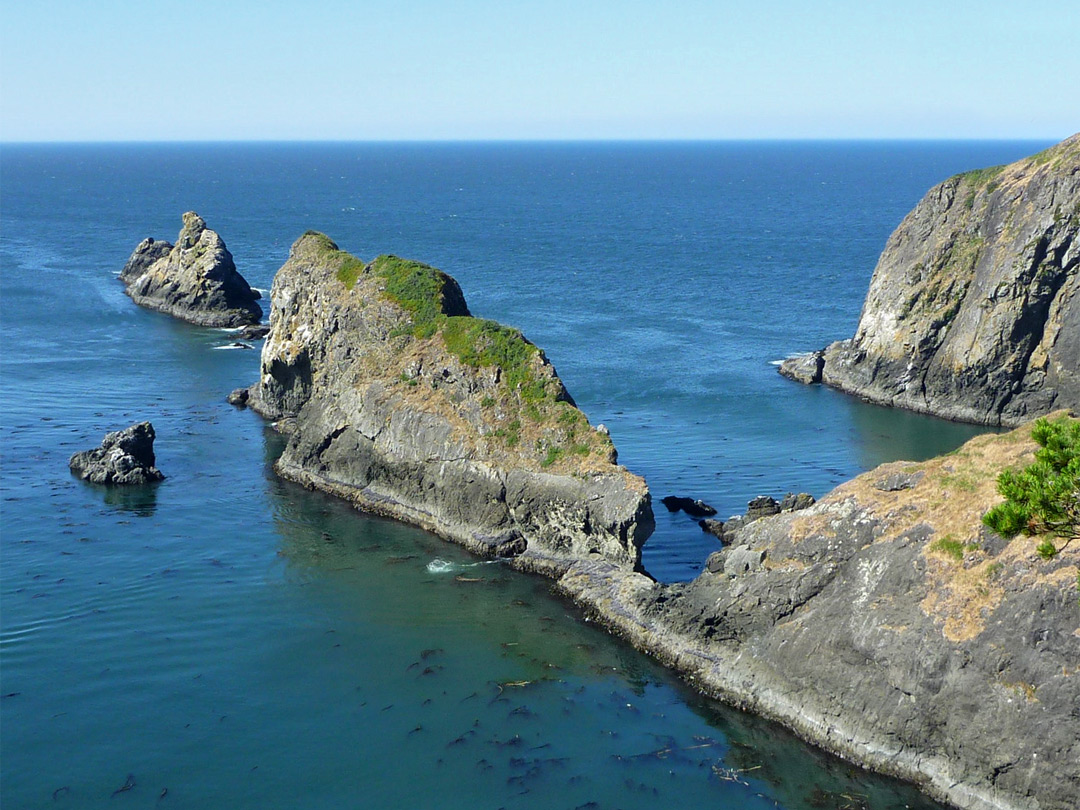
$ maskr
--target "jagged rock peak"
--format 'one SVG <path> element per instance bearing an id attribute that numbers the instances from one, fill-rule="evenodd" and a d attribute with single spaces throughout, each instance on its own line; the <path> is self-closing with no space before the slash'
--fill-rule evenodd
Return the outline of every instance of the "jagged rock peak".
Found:
<path id="1" fill-rule="evenodd" d="M 127 292 L 136 303 L 200 325 L 220 327 L 233 327 L 259 323 L 263 311 L 256 301 L 260 296 L 237 271 L 232 255 L 219 235 L 207 227 L 204 219 L 194 212 L 183 213 L 183 226 L 175 245 L 148 237 L 138 245 L 120 274 Z"/>
<path id="2" fill-rule="evenodd" d="M 1080 303 L 1077 296 L 1080 259 L 1080 137 L 1079 133 L 1042 152 L 1008 165 L 975 170 L 954 176 L 930 190 L 893 233 L 878 261 L 854 338 L 836 342 L 820 352 L 791 359 L 781 367 L 781 373 L 804 382 L 820 381 L 875 402 L 975 423 L 1009 425 L 1061 408 L 1080 408 Z"/>

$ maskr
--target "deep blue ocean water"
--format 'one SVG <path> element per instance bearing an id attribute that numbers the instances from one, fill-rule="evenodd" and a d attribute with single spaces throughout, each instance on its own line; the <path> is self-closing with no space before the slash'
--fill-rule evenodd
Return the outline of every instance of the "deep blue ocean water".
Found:
<path id="1" fill-rule="evenodd" d="M 770 361 L 852 334 L 877 255 L 891 230 L 930 186 L 957 171 L 1014 160 L 1048 145 L 1029 142 L 939 143 L 3 145 L 0 158 L 0 800 L 4 808 L 71 807 L 657 808 L 935 807 L 912 791 L 820 754 L 774 726 L 700 698 L 655 664 L 588 625 L 541 580 L 484 563 L 424 532 L 360 514 L 331 499 L 278 481 L 269 469 L 281 442 L 254 414 L 225 405 L 227 391 L 257 379 L 257 352 L 226 349 L 228 332 L 194 327 L 132 305 L 114 276 L 142 237 L 175 238 L 183 211 L 195 209 L 223 236 L 248 281 L 267 290 L 293 239 L 313 227 L 363 258 L 389 252 L 437 265 L 458 278 L 474 313 L 513 324 L 546 350 L 582 409 L 610 428 L 622 462 L 647 478 L 656 500 L 671 493 L 703 498 L 727 516 L 756 495 L 806 490 L 816 495 L 878 463 L 948 451 L 979 429 L 866 405 L 828 390 L 785 382 Z M 146 418 L 155 423 L 159 466 L 169 478 L 156 488 L 114 492 L 74 480 L 66 468 L 70 453 L 97 445 L 105 432 Z M 691 579 L 715 545 L 687 517 L 660 510 L 644 563 L 661 580 Z"/>

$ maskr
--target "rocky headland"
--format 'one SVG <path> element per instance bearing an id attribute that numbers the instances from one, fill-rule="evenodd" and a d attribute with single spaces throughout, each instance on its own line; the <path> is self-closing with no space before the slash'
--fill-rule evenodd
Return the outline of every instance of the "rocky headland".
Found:
<path id="1" fill-rule="evenodd" d="M 141 422 L 119 431 L 106 433 L 100 447 L 76 453 L 69 459 L 69 468 L 80 478 L 97 484 L 116 485 L 144 484 L 164 480 L 164 475 L 155 467 L 156 461 L 153 445 L 156 435 L 151 422 Z"/>
<path id="2" fill-rule="evenodd" d="M 339 496 L 365 510 L 424 527 L 483 555 L 502 557 L 515 568 L 546 574 L 600 623 L 677 670 L 704 691 L 779 721 L 814 743 L 870 768 L 915 782 L 932 795 L 967 810 L 1065 810 L 1080 793 L 1080 545 L 1068 545 L 1053 560 L 1041 560 L 1030 537 L 1007 542 L 981 526 L 981 517 L 997 500 L 996 473 L 1031 462 L 1035 446 L 1028 428 L 976 438 L 952 454 L 926 462 L 888 464 L 835 489 L 817 503 L 807 494 L 755 499 L 746 515 L 702 526 L 720 539 L 702 574 L 691 583 L 659 584 L 640 568 L 640 548 L 654 527 L 646 482 L 619 465 L 607 430 L 589 425 L 541 351 L 515 330 L 471 315 L 457 282 L 432 267 L 388 255 L 364 262 L 311 231 L 296 242 L 273 283 L 270 324 L 257 383 L 230 396 L 269 418 L 289 438 L 275 468 L 284 477 Z M 705 507 L 688 498 L 673 498 L 669 508 Z"/>
<path id="3" fill-rule="evenodd" d="M 513 329 L 471 315 L 456 280 L 427 265 L 386 255 L 367 263 L 343 251 L 323 234 L 308 232 L 295 243 L 273 282 L 269 333 L 262 349 L 260 378 L 246 396 L 233 396 L 277 423 L 290 437 L 275 469 L 284 477 L 344 497 L 363 509 L 424 527 L 482 554 L 511 558 L 516 567 L 558 575 L 578 560 L 599 560 L 625 571 L 639 568 L 641 546 L 655 526 L 646 482 L 617 464 L 615 451 L 605 428 L 594 428 L 576 406 L 544 353 Z"/>
<path id="4" fill-rule="evenodd" d="M 216 327 L 240 327 L 259 323 L 263 313 L 258 301 L 260 296 L 237 271 L 231 254 L 218 234 L 206 227 L 205 221 L 193 211 L 182 214 L 183 226 L 175 244 L 150 238 L 143 240 L 135 249 L 119 275 L 126 292 L 136 303 L 198 325 Z"/>
<path id="5" fill-rule="evenodd" d="M 1009 165 L 977 170 L 954 176 L 930 190 L 892 234 L 878 262 L 854 337 L 784 362 L 780 373 L 805 383 L 821 382 L 877 403 L 980 424 L 1011 426 L 1059 408 L 1080 408 L 1080 302 L 1077 295 L 1080 256 L 1080 133 L 1042 152 Z"/>
<path id="6" fill-rule="evenodd" d="M 808 740 L 873 769 L 913 781 L 936 798 L 973 810 L 1072 810 L 1080 793 L 1080 547 L 1071 544 L 1050 561 L 1039 558 L 1034 539 L 1021 536 L 1009 543 L 981 526 L 981 516 L 997 501 L 996 472 L 1031 463 L 1035 445 L 1026 426 L 1008 434 L 980 436 L 950 455 L 920 463 L 894 462 L 855 478 L 807 508 L 761 516 L 737 529 L 694 582 L 663 585 L 599 562 L 582 561 L 559 579 L 558 588 L 590 610 L 595 619 L 680 672 L 703 691 L 782 722 Z"/>

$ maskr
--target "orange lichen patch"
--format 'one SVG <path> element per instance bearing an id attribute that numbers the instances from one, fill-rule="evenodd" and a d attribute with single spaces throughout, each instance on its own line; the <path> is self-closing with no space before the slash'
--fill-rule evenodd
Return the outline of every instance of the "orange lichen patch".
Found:
<path id="1" fill-rule="evenodd" d="M 1021 681 L 1015 682 L 998 682 L 998 685 L 1020 697 L 1029 703 L 1035 703 L 1039 702 L 1036 696 L 1037 688 L 1037 684 Z"/>

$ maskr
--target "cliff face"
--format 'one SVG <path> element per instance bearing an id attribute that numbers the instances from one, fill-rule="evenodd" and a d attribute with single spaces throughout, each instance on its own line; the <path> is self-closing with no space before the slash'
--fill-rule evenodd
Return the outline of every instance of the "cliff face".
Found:
<path id="1" fill-rule="evenodd" d="M 362 508 L 425 527 L 481 553 L 513 557 L 517 566 L 557 574 L 578 559 L 600 559 L 629 570 L 639 565 L 641 547 L 654 525 L 645 481 L 615 464 L 615 451 L 605 431 L 594 429 L 573 403 L 547 358 L 517 331 L 471 316 L 456 281 L 431 267 L 384 255 L 368 265 L 342 251 L 324 235 L 310 232 L 294 243 L 288 260 L 275 277 L 271 297 L 271 329 L 262 351 L 260 380 L 251 390 L 250 404 L 291 434 L 277 467 L 280 475 L 347 498 Z"/>
<path id="2" fill-rule="evenodd" d="M 781 372 L 805 382 L 820 381 L 875 402 L 975 423 L 1011 425 L 1058 408 L 1080 408 L 1080 302 L 1077 295 L 1080 251 L 1080 133 L 1043 152 L 1012 164 L 960 174 L 933 188 L 892 234 L 875 270 L 855 336 L 833 344 L 820 353 L 786 362 Z"/>
<path id="3" fill-rule="evenodd" d="M 231 254 L 218 234 L 206 227 L 205 221 L 194 212 L 183 214 L 183 227 L 175 244 L 148 238 L 138 245 L 121 272 L 120 279 L 125 285 L 127 294 L 137 303 L 199 325 L 217 327 L 233 327 L 259 323 L 263 311 L 256 300 L 260 297 L 237 271 Z"/>
<path id="4" fill-rule="evenodd" d="M 953 454 L 922 463 L 892 463 L 845 483 L 809 509 L 762 518 L 739 530 L 733 544 L 711 557 L 707 572 L 690 584 L 657 585 L 584 565 L 568 573 L 559 585 L 632 642 L 689 675 L 699 687 L 786 723 L 812 741 L 875 768 L 919 783 L 929 792 L 962 808 L 1072 809 L 1080 793 L 1080 550 L 1074 542 L 1050 562 L 1037 557 L 1035 540 L 1021 536 L 1009 543 L 981 528 L 980 516 L 998 500 L 994 481 L 998 470 L 1031 462 L 1035 446 L 1026 427 L 1005 435 L 978 437 Z"/>

